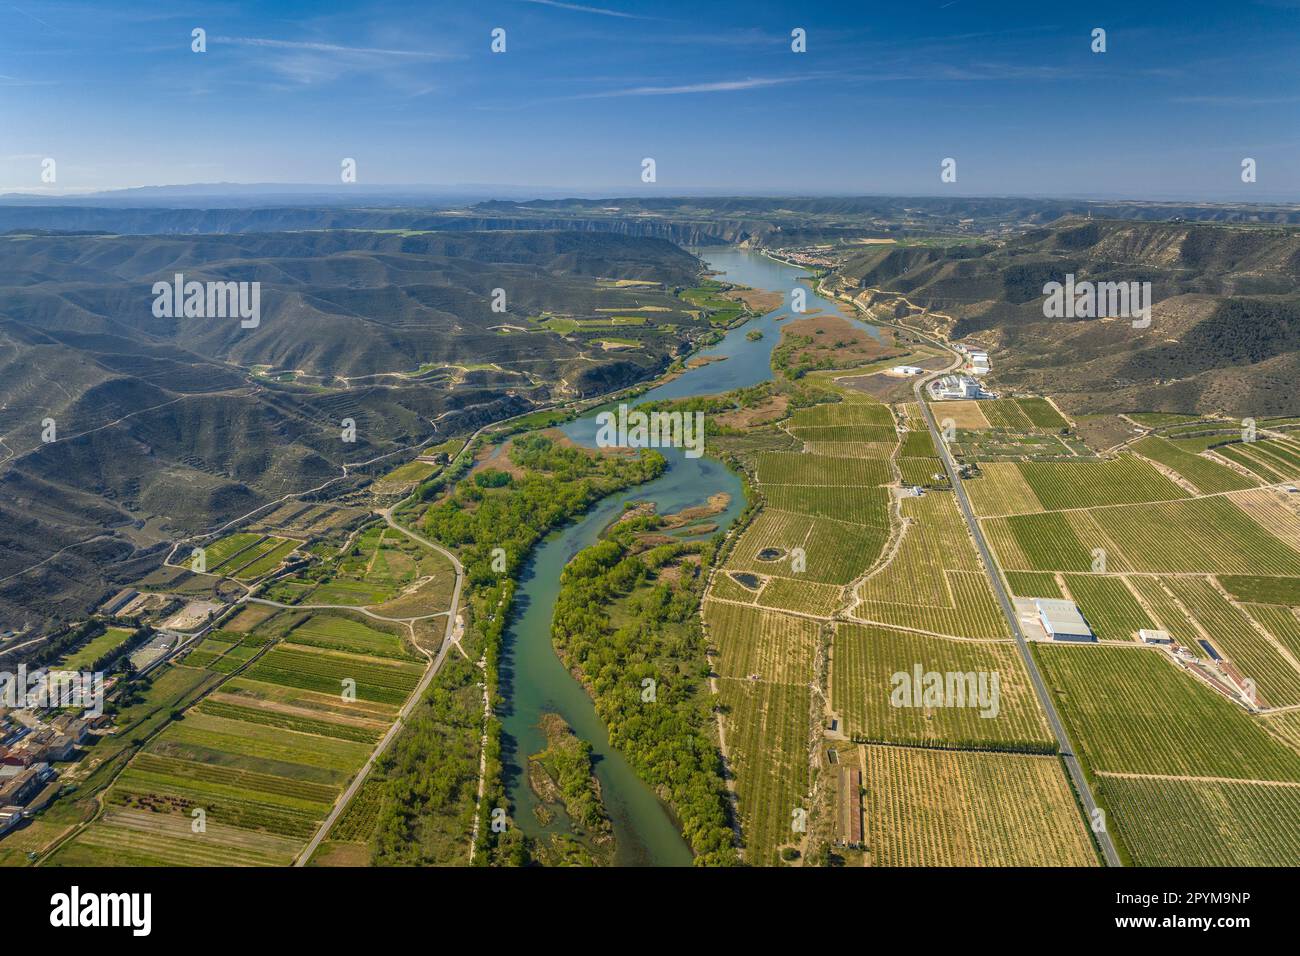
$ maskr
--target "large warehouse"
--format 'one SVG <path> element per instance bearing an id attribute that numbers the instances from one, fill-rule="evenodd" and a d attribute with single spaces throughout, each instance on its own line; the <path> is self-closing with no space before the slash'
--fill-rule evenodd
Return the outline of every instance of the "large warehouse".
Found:
<path id="1" fill-rule="evenodd" d="M 1035 599 L 1035 606 L 1040 620 L 1049 637 L 1053 640 L 1064 641 L 1095 641 L 1096 638 L 1074 602 L 1065 599 Z"/>

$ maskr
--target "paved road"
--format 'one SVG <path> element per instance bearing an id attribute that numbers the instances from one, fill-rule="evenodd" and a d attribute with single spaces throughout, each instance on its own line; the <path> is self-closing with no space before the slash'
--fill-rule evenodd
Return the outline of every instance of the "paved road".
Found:
<path id="1" fill-rule="evenodd" d="M 920 377 L 914 385 L 914 392 L 950 479 L 961 511 L 978 547 L 989 579 L 1024 661 L 1035 691 L 1044 710 L 1086 814 L 1087 823 L 1091 824 L 1097 804 L 1048 690 L 1022 631 L 1012 602 L 998 574 L 987 542 L 975 517 L 953 459 L 937 427 L 932 410 L 923 397 L 924 385 L 942 373 Z M 1107 864 L 1111 866 L 1123 866 L 1108 832 L 1095 833 Z"/>
<path id="2" fill-rule="evenodd" d="M 436 656 L 432 657 L 419 683 L 398 714 L 397 718 L 383 737 L 313 837 L 295 860 L 294 866 L 305 866 L 367 778 L 377 760 L 396 737 L 441 667 L 456 637 L 457 613 L 465 570 L 455 555 L 440 545 L 398 524 L 392 519 L 391 508 L 379 512 L 389 526 L 422 544 L 442 554 L 452 562 L 457 574 L 443 639 Z"/>

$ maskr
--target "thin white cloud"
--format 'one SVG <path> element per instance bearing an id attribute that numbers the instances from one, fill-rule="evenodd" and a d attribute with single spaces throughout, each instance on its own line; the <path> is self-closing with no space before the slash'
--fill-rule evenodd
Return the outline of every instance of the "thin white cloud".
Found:
<path id="1" fill-rule="evenodd" d="M 647 20 L 652 18 L 610 9 L 563 2 L 559 0 L 523 0 L 526 2 L 566 10 L 627 19 Z"/>
<path id="2" fill-rule="evenodd" d="M 213 38 L 215 42 L 223 42 L 249 46 L 308 51 L 320 53 L 335 53 L 353 55 L 372 55 L 395 56 L 429 59 L 459 59 L 461 55 L 428 51 L 406 50 L 349 46 L 311 41 L 292 41 L 267 38 L 245 37 L 228 37 L 222 36 Z"/>
<path id="3" fill-rule="evenodd" d="M 806 76 L 796 77 L 763 77 L 666 86 L 643 86 L 578 95 L 571 98 L 578 99 L 643 96 L 677 95 L 740 91 L 801 82 L 813 78 Z"/>

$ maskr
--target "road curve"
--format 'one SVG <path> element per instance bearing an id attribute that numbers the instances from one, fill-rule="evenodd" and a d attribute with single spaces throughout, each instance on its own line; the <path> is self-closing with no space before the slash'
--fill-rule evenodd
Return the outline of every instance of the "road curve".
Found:
<path id="1" fill-rule="evenodd" d="M 377 760 L 400 732 L 410 714 L 422 698 L 441 667 L 453 642 L 460 596 L 464 580 L 464 569 L 456 556 L 444 547 L 396 523 L 389 508 L 378 512 L 388 525 L 420 543 L 442 554 L 451 561 L 457 573 L 444 636 L 436 656 L 432 657 L 419 683 L 399 712 L 395 720 L 334 806 L 315 834 L 293 862 L 296 867 L 305 866 L 367 778 Z"/>

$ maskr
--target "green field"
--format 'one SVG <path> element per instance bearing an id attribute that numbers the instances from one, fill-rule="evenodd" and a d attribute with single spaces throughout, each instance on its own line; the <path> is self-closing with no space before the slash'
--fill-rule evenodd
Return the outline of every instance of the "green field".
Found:
<path id="1" fill-rule="evenodd" d="M 1120 577 L 1088 574 L 1068 574 L 1064 576 L 1067 588 L 1084 616 L 1099 638 L 1111 640 L 1130 640 L 1139 629 L 1155 629 L 1155 624 Z"/>
<path id="2" fill-rule="evenodd" d="M 1098 779 L 1097 794 L 1110 810 L 1115 825 L 1137 865 L 1190 867 L 1295 866 L 1300 857 L 1300 788 L 1225 781 L 1195 781 L 1161 778 L 1126 778 L 1103 776 Z"/>
<path id="3" fill-rule="evenodd" d="M 1074 742 L 1083 751 L 1090 766 L 1099 771 L 1292 781 L 1300 781 L 1300 755 L 1269 735 L 1256 718 L 1172 664 L 1162 652 L 1140 648 L 1084 646 L 1073 647 L 1039 644 L 1033 648 Z"/>
<path id="4" fill-rule="evenodd" d="M 313 651 L 278 645 L 256 662 L 247 673 L 250 678 L 323 693 L 341 694 L 345 680 L 355 681 L 358 699 L 400 705 L 417 685 L 422 668 L 413 664 L 384 664 L 358 656 L 326 651 Z"/>
<path id="5" fill-rule="evenodd" d="M 1022 462 L 1017 467 L 1044 507 L 1049 511 L 1064 509 L 1175 500 L 1188 497 L 1188 493 L 1145 462 L 1130 455 L 1123 455 L 1113 460 L 1093 462 Z"/>
<path id="6" fill-rule="evenodd" d="M 1149 436 L 1133 444 L 1133 450 L 1146 457 L 1164 464 L 1191 482 L 1204 494 L 1208 494 L 1256 487 L 1256 482 L 1216 462 L 1192 453 L 1161 437 Z"/>
<path id="7" fill-rule="evenodd" d="M 834 639 L 831 700 L 833 708 L 843 716 L 845 732 L 859 741 L 1048 752 L 1055 746 L 1014 644 L 951 640 L 867 625 L 838 625 Z M 895 674 L 911 674 L 916 663 L 925 671 L 998 674 L 998 704 L 995 715 L 984 717 L 979 706 L 959 706 L 945 699 L 945 707 L 894 706 Z"/>
<path id="8" fill-rule="evenodd" d="M 101 658 L 131 639 L 135 632 L 130 629 L 115 627 L 108 627 L 103 634 L 94 638 L 84 646 L 61 659 L 53 668 L 72 671 L 87 671 Z"/>

